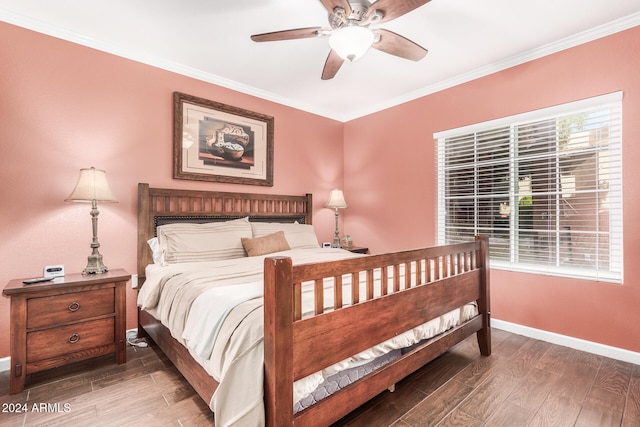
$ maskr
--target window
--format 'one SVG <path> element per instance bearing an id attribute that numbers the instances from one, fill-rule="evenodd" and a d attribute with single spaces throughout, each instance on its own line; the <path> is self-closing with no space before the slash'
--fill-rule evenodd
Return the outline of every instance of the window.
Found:
<path id="1" fill-rule="evenodd" d="M 476 233 L 489 236 L 492 267 L 521 271 L 617 282 L 622 282 L 621 93 L 616 93 L 448 131 L 437 133 L 438 183 L 438 243 L 445 244 L 471 240 Z"/>

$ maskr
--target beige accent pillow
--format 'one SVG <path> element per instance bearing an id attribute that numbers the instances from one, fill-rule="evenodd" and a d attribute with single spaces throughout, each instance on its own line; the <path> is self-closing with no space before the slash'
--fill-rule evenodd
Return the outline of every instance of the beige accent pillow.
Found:
<path id="1" fill-rule="evenodd" d="M 241 241 L 246 252 L 250 257 L 255 256 L 263 255 L 291 249 L 290 248 L 283 231 L 278 232 L 260 237 L 252 238 L 242 238 Z"/>
<path id="2" fill-rule="evenodd" d="M 260 237 L 280 231 L 283 231 L 286 239 L 291 249 L 308 248 L 320 248 L 315 231 L 312 225 L 308 224 L 288 223 L 272 223 L 250 222 L 253 232 L 253 238 Z"/>
<path id="3" fill-rule="evenodd" d="M 165 265 L 183 262 L 206 261 L 213 261 L 245 257 L 245 252 L 241 242 L 241 237 L 252 238 L 252 230 L 247 217 L 235 220 L 200 224 L 180 223 L 163 225 L 157 228 L 158 242 L 164 258 Z"/>

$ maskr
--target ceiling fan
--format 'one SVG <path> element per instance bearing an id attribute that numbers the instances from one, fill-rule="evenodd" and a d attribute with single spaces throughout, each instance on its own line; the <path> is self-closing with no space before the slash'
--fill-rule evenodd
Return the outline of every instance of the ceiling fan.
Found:
<path id="1" fill-rule="evenodd" d="M 326 80 L 333 78 L 341 67 L 345 60 L 354 61 L 363 55 L 370 47 L 400 57 L 416 61 L 420 60 L 427 54 L 427 50 L 414 42 L 396 33 L 380 28 L 370 28 L 370 26 L 390 21 L 403 15 L 429 2 L 431 0 L 378 0 L 373 3 L 366 0 L 320 0 L 329 14 L 329 20 L 330 28 L 312 27 L 287 30 L 252 35 L 251 39 L 256 42 L 275 41 L 328 36 L 331 49 L 324 66 L 321 79 Z"/>

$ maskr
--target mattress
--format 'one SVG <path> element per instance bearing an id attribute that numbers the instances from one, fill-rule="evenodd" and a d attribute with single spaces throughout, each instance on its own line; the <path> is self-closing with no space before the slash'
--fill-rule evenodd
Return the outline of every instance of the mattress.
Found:
<path id="1" fill-rule="evenodd" d="M 364 364 L 350 367 L 327 377 L 311 392 L 294 403 L 294 414 L 314 404 L 344 388 L 380 368 L 392 362 L 402 356 L 402 349 L 397 349 L 388 352 Z"/>

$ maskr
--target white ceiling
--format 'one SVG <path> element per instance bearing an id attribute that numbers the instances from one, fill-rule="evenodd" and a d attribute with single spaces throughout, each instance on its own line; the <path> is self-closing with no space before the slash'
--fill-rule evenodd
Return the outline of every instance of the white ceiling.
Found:
<path id="1" fill-rule="evenodd" d="M 326 12 L 319 0 L 115 0 L 98 2 L 77 0 L 0 0 L 0 20 L 95 48 L 338 120 L 346 121 L 551 53 L 625 29 L 640 25 L 640 0 L 435 0 L 401 17 L 380 26 L 405 36 L 430 51 L 421 62 L 408 61 L 372 49 L 358 61 L 344 64 L 334 79 L 325 81 L 319 79 L 329 50 L 326 38 L 320 38 L 258 43 L 249 40 L 252 34 L 304 27 L 328 26 Z"/>

